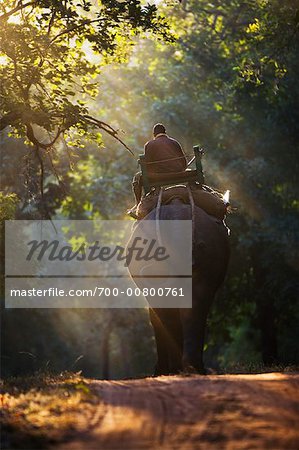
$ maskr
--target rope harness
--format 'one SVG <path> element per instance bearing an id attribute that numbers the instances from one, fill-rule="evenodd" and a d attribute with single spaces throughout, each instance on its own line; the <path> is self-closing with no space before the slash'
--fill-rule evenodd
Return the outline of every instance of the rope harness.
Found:
<path id="1" fill-rule="evenodd" d="M 159 245 L 162 246 L 162 241 L 161 237 L 159 223 L 160 217 L 161 203 L 162 205 L 163 188 L 161 187 L 160 186 L 158 200 L 155 213 L 155 220 L 156 232 L 158 240 Z"/>

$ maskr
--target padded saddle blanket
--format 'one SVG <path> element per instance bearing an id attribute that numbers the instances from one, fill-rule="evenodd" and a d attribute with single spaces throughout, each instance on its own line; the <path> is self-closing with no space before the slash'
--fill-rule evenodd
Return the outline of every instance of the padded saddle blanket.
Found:
<path id="1" fill-rule="evenodd" d="M 227 207 L 223 200 L 222 195 L 214 191 L 210 188 L 200 187 L 190 188 L 195 205 L 201 208 L 209 214 L 214 216 L 222 220 L 224 219 L 227 211 Z M 179 198 L 186 204 L 190 204 L 189 194 L 186 186 L 173 186 L 163 190 L 162 199 L 162 204 L 166 205 L 171 202 L 174 198 Z M 137 216 L 139 220 L 143 218 L 153 210 L 156 206 L 158 201 L 159 189 L 158 189 L 143 197 L 137 208 Z"/>

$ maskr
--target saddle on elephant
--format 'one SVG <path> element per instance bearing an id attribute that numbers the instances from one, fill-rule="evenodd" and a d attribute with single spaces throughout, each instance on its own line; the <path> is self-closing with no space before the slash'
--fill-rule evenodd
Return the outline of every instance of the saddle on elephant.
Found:
<path id="1" fill-rule="evenodd" d="M 193 199 L 195 205 L 201 208 L 209 214 L 223 221 L 227 213 L 227 204 L 220 193 L 205 185 L 196 185 L 190 187 L 190 189 Z M 161 201 L 161 205 L 166 205 L 176 198 L 180 199 L 184 204 L 190 204 L 190 195 L 186 185 L 174 185 L 163 189 Z M 155 189 L 142 198 L 138 205 L 136 214 L 139 221 L 150 213 L 158 204 L 159 193 L 160 189 Z"/>
<path id="2" fill-rule="evenodd" d="M 166 205 L 176 198 L 179 198 L 183 203 L 188 204 L 192 203 L 201 208 L 209 214 L 221 220 L 225 218 L 227 212 L 228 202 L 223 195 L 204 184 L 204 178 L 201 161 L 203 151 L 199 149 L 199 146 L 193 146 L 194 156 L 191 163 L 194 159 L 196 168 L 193 170 L 188 169 L 182 172 L 160 173 L 154 173 L 148 170 L 144 155 L 140 155 L 139 160 L 139 164 L 141 168 L 142 185 L 145 194 L 137 206 L 135 219 L 141 220 L 160 204 Z"/>

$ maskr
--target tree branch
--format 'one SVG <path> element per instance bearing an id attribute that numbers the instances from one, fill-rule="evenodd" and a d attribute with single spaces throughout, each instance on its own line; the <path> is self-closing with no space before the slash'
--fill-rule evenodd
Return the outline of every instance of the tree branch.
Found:
<path id="1" fill-rule="evenodd" d="M 81 116 L 81 119 L 88 124 L 94 126 L 103 130 L 108 134 L 114 138 L 124 146 L 134 158 L 135 156 L 133 152 L 118 135 L 118 131 L 108 124 L 102 121 L 98 120 L 93 117 L 88 115 L 83 115 L 85 116 Z M 39 142 L 37 138 L 35 137 L 33 128 L 31 123 L 28 122 L 24 124 L 26 127 L 26 134 L 28 139 L 36 146 L 43 149 L 48 149 L 52 147 L 60 136 L 66 130 L 62 128 L 58 129 L 57 133 L 52 141 L 46 144 Z M 0 131 L 4 130 L 7 126 L 12 125 L 18 120 L 21 119 L 22 115 L 21 113 L 11 112 L 3 116 L 0 120 Z"/>
<path id="2" fill-rule="evenodd" d="M 12 112 L 8 113 L 0 118 L 0 131 L 4 130 L 7 126 L 12 125 L 16 122 L 21 118 L 21 114 L 17 112 Z"/>
<path id="3" fill-rule="evenodd" d="M 23 5 L 21 1 L 19 1 L 17 6 L 10 11 L 1 15 L 0 18 L 0 22 L 5 20 L 9 18 L 12 15 L 21 10 L 22 10 L 27 7 L 36 5 L 38 3 L 35 1 L 31 1 L 24 4 Z"/>
<path id="4" fill-rule="evenodd" d="M 86 116 L 82 116 L 82 118 L 85 122 L 90 124 L 91 125 L 96 126 L 101 129 L 105 131 L 105 132 L 113 137 L 125 147 L 134 158 L 135 158 L 135 156 L 133 152 L 118 135 L 118 131 L 108 124 L 102 121 L 100 121 L 91 116 L 85 115 Z"/>
<path id="5" fill-rule="evenodd" d="M 40 194 L 42 203 L 43 203 L 44 197 L 44 163 L 39 150 L 39 146 L 37 143 L 35 146 L 35 150 L 36 156 L 39 162 L 40 166 Z"/>
<path id="6" fill-rule="evenodd" d="M 46 144 L 44 144 L 38 141 L 34 134 L 33 128 L 31 124 L 32 123 L 25 123 L 27 132 L 26 133 L 27 137 L 32 143 L 40 148 L 45 149 L 47 149 L 53 146 L 59 137 L 64 131 L 63 129 L 58 129 L 57 133 L 55 137 L 50 143 Z"/>
<path id="7" fill-rule="evenodd" d="M 50 163 L 52 170 L 59 184 L 63 189 L 65 195 L 67 193 L 66 189 L 65 184 L 60 177 L 58 173 L 54 164 L 53 159 L 51 153 L 51 149 L 49 149 L 49 151 L 47 153 Z M 52 150 L 53 152 L 53 149 Z"/>
<path id="8" fill-rule="evenodd" d="M 49 48 L 51 46 L 54 41 L 55 41 L 60 37 L 73 31 L 74 31 L 92 23 L 95 23 L 101 20 L 102 19 L 89 19 L 91 20 L 86 20 L 82 22 L 79 24 L 73 25 L 73 26 L 68 28 L 63 31 L 62 31 L 52 38 L 49 44 Z"/>

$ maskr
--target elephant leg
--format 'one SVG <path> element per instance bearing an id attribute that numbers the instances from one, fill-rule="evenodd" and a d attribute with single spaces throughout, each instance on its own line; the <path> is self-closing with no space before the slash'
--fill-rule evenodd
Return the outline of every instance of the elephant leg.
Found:
<path id="1" fill-rule="evenodd" d="M 155 367 L 154 376 L 163 375 L 167 375 L 169 372 L 168 358 L 167 341 L 167 334 L 164 328 L 163 322 L 159 316 L 159 310 L 151 309 L 149 310 L 150 320 L 153 327 L 155 338 L 157 353 L 157 362 Z"/>
<path id="2" fill-rule="evenodd" d="M 180 311 L 177 309 L 170 309 L 163 311 L 163 322 L 164 326 L 167 331 L 167 344 L 168 354 L 169 374 L 177 374 L 181 372 L 183 368 L 182 364 L 183 348 L 183 332 L 181 320 L 180 315 Z"/>
<path id="3" fill-rule="evenodd" d="M 183 326 L 184 337 L 183 360 L 183 368 L 187 371 L 195 371 L 204 374 L 205 370 L 203 360 L 203 353 L 205 332 L 208 313 L 213 300 L 214 299 L 215 291 L 201 284 L 194 283 L 193 288 L 193 304 L 192 309 L 181 309 L 181 318 Z"/>
<path id="4" fill-rule="evenodd" d="M 150 309 L 150 317 L 152 325 L 154 329 L 158 357 L 158 361 L 156 366 L 155 375 L 168 374 L 174 374 L 179 373 L 182 369 L 183 334 L 179 311 L 176 309 Z"/>

